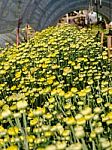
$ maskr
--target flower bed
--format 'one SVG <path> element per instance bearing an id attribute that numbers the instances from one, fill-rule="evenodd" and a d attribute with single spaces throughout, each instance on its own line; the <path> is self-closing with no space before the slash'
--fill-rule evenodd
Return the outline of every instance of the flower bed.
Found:
<path id="1" fill-rule="evenodd" d="M 14 46 L 0 53 L 0 127 L 0 149 L 13 150 L 57 150 L 91 150 L 100 150 L 104 149 L 108 150 L 112 150 L 112 63 L 110 59 L 108 59 L 107 52 L 107 48 L 101 48 L 99 43 L 95 41 L 95 35 L 89 30 L 83 29 L 79 31 L 74 26 L 64 26 L 60 27 L 51 27 L 39 33 L 27 43 L 21 44 L 18 49 Z"/>

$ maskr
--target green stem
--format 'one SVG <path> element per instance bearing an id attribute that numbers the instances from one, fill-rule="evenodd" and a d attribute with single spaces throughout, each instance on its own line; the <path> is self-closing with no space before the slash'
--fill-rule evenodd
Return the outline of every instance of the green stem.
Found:
<path id="1" fill-rule="evenodd" d="M 75 134 L 74 131 L 73 126 L 70 126 L 71 131 L 73 136 L 73 141 L 76 142 Z"/>
<path id="2" fill-rule="evenodd" d="M 19 129 L 21 129 L 22 134 L 24 135 L 25 134 L 21 126 L 21 124 L 19 118 L 15 118 L 15 121 Z"/>
<path id="3" fill-rule="evenodd" d="M 59 102 L 58 101 L 57 97 L 55 95 L 56 100 L 58 104 L 59 109 L 60 109 L 64 116 L 67 116 L 63 110 Z"/>
<path id="4" fill-rule="evenodd" d="M 25 111 L 23 114 L 23 121 L 25 129 L 25 133 L 26 131 L 27 125 L 26 116 Z"/>
<path id="5" fill-rule="evenodd" d="M 95 142 L 93 140 L 92 143 L 92 150 L 96 150 Z"/>
<path id="6" fill-rule="evenodd" d="M 29 150 L 28 146 L 27 135 L 27 126 L 26 115 L 24 111 L 23 113 L 23 121 L 25 133 L 25 141 L 24 142 L 25 150 Z"/>
<path id="7" fill-rule="evenodd" d="M 7 119 L 11 126 L 13 127 L 14 125 L 11 119 L 9 118 Z"/>
<path id="8" fill-rule="evenodd" d="M 88 150 L 88 149 L 86 145 L 85 140 L 83 138 L 81 139 L 83 146 L 83 150 Z"/>
<path id="9" fill-rule="evenodd" d="M 95 150 L 96 150 L 95 142 L 93 140 L 92 142 L 92 149 Z M 92 123 L 91 125 L 91 120 L 89 120 L 90 127 L 91 131 L 93 130 Z"/>

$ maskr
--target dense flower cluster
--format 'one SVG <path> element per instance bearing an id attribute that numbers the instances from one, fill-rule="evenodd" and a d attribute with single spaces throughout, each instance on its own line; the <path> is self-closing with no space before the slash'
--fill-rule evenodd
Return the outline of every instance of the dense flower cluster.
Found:
<path id="1" fill-rule="evenodd" d="M 52 27 L 45 30 L 40 33 L 38 33 L 27 43 L 21 44 L 18 49 L 15 46 L 4 50 L 0 55 L 0 149 L 7 150 L 91 150 L 112 150 L 112 63 L 107 54 L 107 48 L 101 48 L 100 43 L 95 41 L 95 35 L 89 30 L 84 29 L 78 30 L 74 27 L 70 26 L 64 26 L 60 27 Z"/>

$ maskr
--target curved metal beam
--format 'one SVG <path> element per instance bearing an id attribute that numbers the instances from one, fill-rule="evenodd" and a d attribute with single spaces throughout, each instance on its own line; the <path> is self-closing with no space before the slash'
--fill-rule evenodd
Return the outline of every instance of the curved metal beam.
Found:
<path id="1" fill-rule="evenodd" d="M 89 0 L 74 0 L 76 1 L 70 0 L 62 0 L 58 1 L 50 0 L 49 3 L 47 3 L 46 7 L 44 7 L 46 11 L 41 15 L 41 18 L 38 18 L 38 22 L 39 21 L 34 28 L 37 30 L 42 30 L 42 29 L 54 24 L 54 22 L 56 22 L 60 17 L 69 12 L 77 9 L 86 9 L 88 8 L 88 4 L 87 1 Z M 109 19 L 109 5 L 108 1 L 104 0 L 102 0 L 102 8 L 99 8 L 99 12 L 104 16 Z M 95 11 L 95 7 L 94 5 L 94 9 Z"/>
<path id="2" fill-rule="evenodd" d="M 12 34 L 13 33 L 12 31 L 16 28 L 18 20 L 18 17 L 21 16 L 22 18 L 22 23 L 21 27 L 24 27 L 27 23 L 32 26 L 35 30 L 39 30 L 39 31 L 50 26 L 54 25 L 61 17 L 67 13 L 75 10 L 78 9 L 78 10 L 87 9 L 88 7 L 89 0 L 20 0 L 21 2 L 20 6 L 18 6 L 18 1 L 12 0 L 0 0 L 0 33 L 2 33 L 2 35 L 0 35 L 0 39 L 1 39 L 0 43 L 6 40 L 7 42 L 7 34 L 6 35 L 3 33 L 7 33 Z M 105 16 L 111 20 L 112 20 L 112 14 L 110 19 L 110 10 L 112 13 L 112 0 L 111 3 L 111 7 L 110 5 L 109 0 L 102 0 L 102 6 L 101 10 L 99 7 L 99 13 Z M 92 1 L 94 5 L 94 0 L 92 0 Z M 94 11 L 95 9 L 95 4 L 94 6 Z"/>

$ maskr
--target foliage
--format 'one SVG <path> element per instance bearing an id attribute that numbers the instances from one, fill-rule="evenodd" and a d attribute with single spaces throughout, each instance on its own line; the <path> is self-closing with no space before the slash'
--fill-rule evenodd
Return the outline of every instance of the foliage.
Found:
<path id="1" fill-rule="evenodd" d="M 104 149 L 108 150 L 112 150 L 112 63 L 107 54 L 107 47 L 101 48 L 100 43 L 96 42 L 95 35 L 89 30 L 84 29 L 78 30 L 72 26 L 63 26 L 59 27 L 52 27 L 45 30 L 40 33 L 36 33 L 35 37 L 30 40 L 26 43 L 21 44 L 18 49 L 15 46 L 7 49 L 0 54 L 0 149 L 9 150 L 26 150 L 30 149 L 35 150 L 77 150 L 100 150 Z"/>

